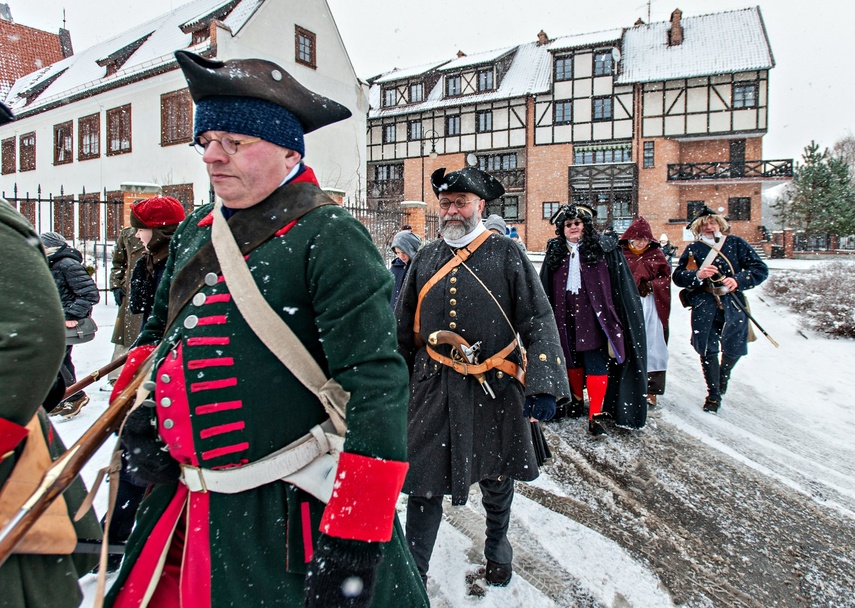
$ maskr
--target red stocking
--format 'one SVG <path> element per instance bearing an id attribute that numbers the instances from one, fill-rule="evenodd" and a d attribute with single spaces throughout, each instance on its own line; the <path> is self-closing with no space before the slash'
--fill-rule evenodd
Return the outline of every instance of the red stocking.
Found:
<path id="1" fill-rule="evenodd" d="M 608 377 L 607 375 L 589 375 L 587 378 L 587 385 L 589 401 L 589 419 L 601 412 L 606 392 Z"/>
<path id="2" fill-rule="evenodd" d="M 583 399 L 584 379 L 584 368 L 571 368 L 567 370 L 571 391 L 574 397 L 580 401 Z"/>

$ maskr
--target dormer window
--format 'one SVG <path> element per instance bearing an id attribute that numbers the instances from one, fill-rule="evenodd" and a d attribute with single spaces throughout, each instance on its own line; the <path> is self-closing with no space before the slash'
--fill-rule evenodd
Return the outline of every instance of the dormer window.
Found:
<path id="1" fill-rule="evenodd" d="M 143 45 L 154 32 L 150 32 L 145 36 L 134 41 L 118 50 L 106 57 L 95 61 L 99 66 L 107 68 L 105 76 L 109 76 L 118 72 L 129 58 Z"/>
<path id="2" fill-rule="evenodd" d="M 605 76 L 613 74 L 613 58 L 611 50 L 595 51 L 594 58 L 594 76 Z"/>
<path id="3" fill-rule="evenodd" d="M 383 90 L 383 106 L 388 107 L 396 105 L 396 90 L 393 88 L 387 88 Z"/>
<path id="4" fill-rule="evenodd" d="M 409 88 L 409 103 L 416 103 L 424 101 L 424 84 L 420 82 L 411 84 Z"/>
<path id="5" fill-rule="evenodd" d="M 459 96 L 461 93 L 461 75 L 457 75 L 453 76 L 446 76 L 446 96 Z"/>
<path id="6" fill-rule="evenodd" d="M 494 88 L 494 84 L 493 73 L 492 69 L 486 69 L 478 72 L 478 92 L 488 91 L 492 91 Z"/>

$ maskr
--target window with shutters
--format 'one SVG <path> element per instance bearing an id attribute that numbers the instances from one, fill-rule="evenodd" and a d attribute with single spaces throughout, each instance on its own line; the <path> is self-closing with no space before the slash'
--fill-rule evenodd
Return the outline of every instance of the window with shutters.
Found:
<path id="1" fill-rule="evenodd" d="M 131 114 L 131 104 L 110 109 L 106 111 L 107 140 L 107 156 L 129 153 L 132 151 Z"/>
<path id="2" fill-rule="evenodd" d="M 2 161 L 2 174 L 8 174 L 15 173 L 16 167 L 16 137 L 11 137 L 6 139 L 2 140 Z"/>
<path id="3" fill-rule="evenodd" d="M 192 101 L 187 88 L 161 95 L 161 146 L 169 146 L 192 141 L 193 128 L 192 111 Z"/>
<path id="4" fill-rule="evenodd" d="M 117 191 L 108 191 L 106 194 L 106 239 L 115 241 L 118 237 L 122 227 L 124 206 L 124 192 L 119 190 Z"/>
<path id="5" fill-rule="evenodd" d="M 78 207 L 78 216 L 79 238 L 83 240 L 99 240 L 100 213 L 101 207 L 99 192 L 80 195 Z"/>
<path id="6" fill-rule="evenodd" d="M 87 160 L 100 157 L 100 113 L 90 115 L 78 118 L 78 161 Z"/>
<path id="7" fill-rule="evenodd" d="M 28 171 L 36 170 L 36 135 L 34 131 L 26 134 L 21 135 L 19 139 L 19 171 L 23 172 Z"/>

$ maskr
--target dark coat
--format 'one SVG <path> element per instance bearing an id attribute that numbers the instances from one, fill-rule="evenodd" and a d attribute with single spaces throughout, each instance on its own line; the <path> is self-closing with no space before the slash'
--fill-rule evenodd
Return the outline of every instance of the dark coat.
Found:
<path id="1" fill-rule="evenodd" d="M 408 271 L 411 263 L 406 264 L 400 259 L 396 257 L 391 263 L 390 270 L 395 280 L 394 289 L 391 301 L 391 305 L 393 309 L 395 308 Z"/>
<path id="2" fill-rule="evenodd" d="M 501 475 L 524 481 L 534 480 L 538 475 L 529 421 L 522 415 L 525 395 L 547 394 L 569 399 L 569 389 L 564 360 L 548 301 L 532 265 L 512 240 L 492 234 L 473 254 L 465 264 L 448 274 L 426 294 L 422 305 L 420 335 L 423 345 L 434 330 L 453 330 L 472 344 L 481 341 L 481 359 L 494 355 L 508 345 L 518 332 L 527 351 L 528 364 L 525 388 L 509 376 L 490 369 L 485 375 L 497 398 L 487 396 L 474 377 L 465 376 L 431 359 L 424 347 L 417 344 L 413 332 L 418 295 L 424 285 L 454 254 L 442 239 L 426 245 L 413 260 L 397 307 L 399 348 L 411 368 L 407 457 L 411 465 L 403 491 L 418 496 L 451 494 L 453 505 L 465 504 L 471 484 Z M 450 346 L 438 345 L 437 352 L 450 357 Z M 519 364 L 522 360 L 518 349 L 507 358 Z M 494 301 L 477 279 L 493 294 Z"/>
<path id="3" fill-rule="evenodd" d="M 617 244 L 617 239 L 612 236 L 601 236 L 600 243 L 608 269 L 611 287 L 611 299 L 624 333 L 625 357 L 624 362 L 619 364 L 610 358 L 607 389 L 602 411 L 611 415 L 618 426 L 636 429 L 645 427 L 647 414 L 647 371 L 646 336 L 642 308 L 636 285 L 626 261 Z M 562 236 L 548 240 L 545 258 L 539 274 L 553 310 L 557 309 L 553 294 L 553 282 L 559 268 L 568 254 L 565 240 Z"/>
<path id="4" fill-rule="evenodd" d="M 128 312 L 131 272 L 139 259 L 144 255 L 145 249 L 141 241 L 135 236 L 136 228 L 128 227 L 122 229 L 118 237 L 113 251 L 112 266 L 110 277 L 110 290 L 121 288 L 125 293 L 125 297 L 119 309 L 111 341 L 115 344 L 129 347 L 139 335 L 143 323 L 141 314 L 133 314 Z"/>
<path id="5" fill-rule="evenodd" d="M 157 288 L 163 276 L 166 265 L 166 258 L 153 265 L 153 272 L 148 267 L 145 256 L 137 261 L 132 271 L 127 298 L 128 312 L 134 315 L 141 315 L 143 325 L 150 315 L 153 307 Z"/>
<path id="6" fill-rule="evenodd" d="M 61 304 L 37 235 L 27 221 L 5 201 L 0 199 L 0 306 L 3 313 L 0 328 L 0 382 L 5 396 L 0 402 L 0 417 L 6 423 L 24 427 L 37 412 L 55 379 L 65 352 L 65 334 Z M 94 555 L 31 555 L 13 554 L 0 569 L 0 594 L 2 605 L 14 608 L 33 606 L 77 607 L 83 598 L 76 580 L 91 569 L 98 558 Z M 52 458 L 58 457 L 65 449 L 43 411 L 38 416 Z M 100 539 L 101 530 L 93 511 L 74 525 L 79 538 Z M 87 492 L 79 477 L 64 494 L 69 513 L 73 515 Z M 0 489 L 5 483 L 15 466 L 24 446 L 23 442 L 0 461 Z"/>
<path id="7" fill-rule="evenodd" d="M 747 355 L 749 321 L 744 313 L 730 300 L 737 297 L 744 306 L 746 302 L 743 292 L 762 283 L 768 277 L 768 268 L 752 247 L 739 236 L 727 236 L 721 252 L 729 260 L 730 265 L 719 254 L 713 262 L 723 276 L 736 278 L 739 290 L 720 297 L 724 310 L 724 325 L 721 332 L 721 351 L 732 359 Z M 711 352 L 718 352 L 716 345 L 709 351 L 714 319 L 719 309 L 714 296 L 702 288 L 702 282 L 697 277 L 697 272 L 711 249 L 709 245 L 699 240 L 691 243 L 686 247 L 673 273 L 673 280 L 676 285 L 691 290 L 689 304 L 691 308 L 692 337 L 691 342 L 697 353 L 703 356 Z M 697 266 L 689 270 L 687 266 Z"/>
<path id="8" fill-rule="evenodd" d="M 79 251 L 63 243 L 58 249 L 48 256 L 50 270 L 59 293 L 65 320 L 79 320 L 90 316 L 92 307 L 100 301 L 100 294 L 94 281 L 82 264 L 83 257 Z"/>
<path id="9" fill-rule="evenodd" d="M 214 469 L 254 462 L 296 440 L 327 418 L 323 406 L 258 338 L 239 311 L 211 250 L 211 204 L 200 207 L 177 229 L 152 313 L 140 336 L 139 343 L 157 345 L 156 393 L 172 400 L 155 408 L 159 429 L 174 459 Z M 393 281 L 366 229 L 339 205 L 327 204 L 304 214 L 285 234 L 264 240 L 248 254 L 248 265 L 266 299 L 325 371 L 349 392 L 345 452 L 394 461 L 406 460 L 406 367 L 397 352 L 390 300 Z M 238 494 L 192 493 L 178 481 L 157 486 L 142 503 L 121 571 L 108 596 L 108 607 L 119 594 L 149 583 L 146 554 L 162 550 L 187 501 L 183 594 L 197 599 L 192 605 L 219 608 L 245 605 L 291 607 L 304 606 L 303 578 L 307 567 L 304 540 L 317 538 L 325 504 L 288 483 L 270 483 Z M 427 606 L 427 598 L 396 519 L 392 541 L 383 544 L 384 558 L 376 572 L 375 606 Z M 264 231 L 285 209 L 302 207 L 307 200 L 328 199 L 314 183 L 287 183 L 255 206 L 234 213 L 229 222 L 238 240 Z M 204 362 L 224 363 L 205 367 Z"/>

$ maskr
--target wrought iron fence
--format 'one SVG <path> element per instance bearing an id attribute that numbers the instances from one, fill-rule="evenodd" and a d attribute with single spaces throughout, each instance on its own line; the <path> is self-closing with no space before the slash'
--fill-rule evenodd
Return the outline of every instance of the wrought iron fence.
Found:
<path id="1" fill-rule="evenodd" d="M 341 205 L 347 210 L 367 228 L 374 242 L 387 264 L 394 258 L 391 248 L 391 243 L 394 236 L 400 229 L 406 218 L 405 212 L 399 207 L 388 207 L 381 205 L 373 205 L 366 202 L 352 201 L 346 201 Z"/>

